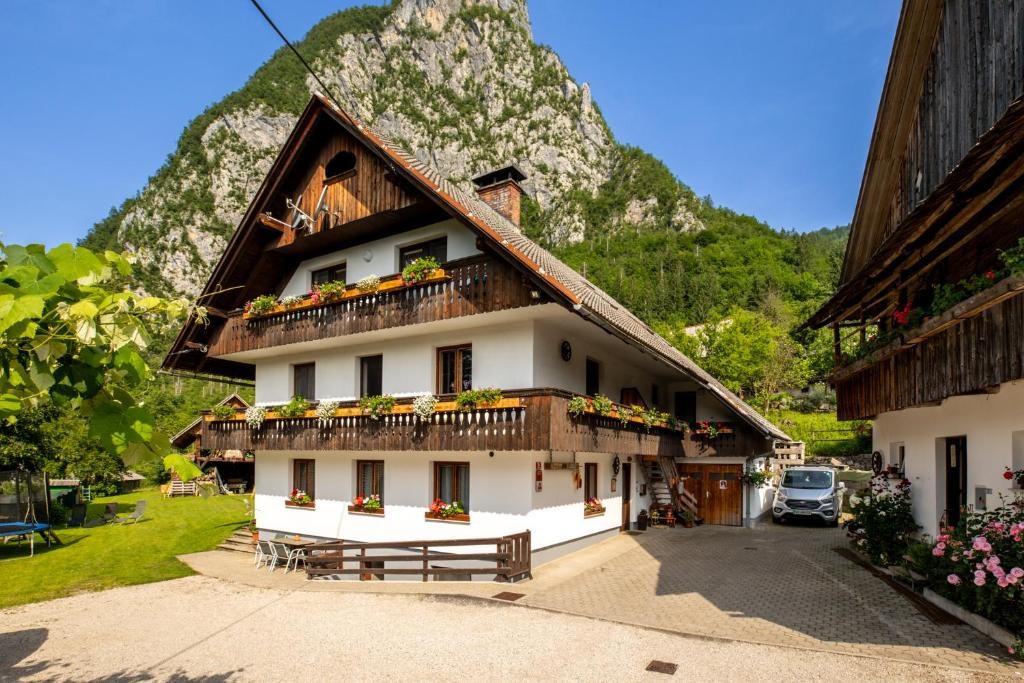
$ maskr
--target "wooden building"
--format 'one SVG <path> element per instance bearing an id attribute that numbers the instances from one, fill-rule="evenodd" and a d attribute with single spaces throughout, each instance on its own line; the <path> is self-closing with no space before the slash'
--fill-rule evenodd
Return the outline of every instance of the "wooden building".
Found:
<path id="1" fill-rule="evenodd" d="M 669 503 L 702 512 L 702 501 L 732 493 L 717 523 L 737 524 L 754 511 L 741 493 L 744 466 L 788 437 L 606 294 L 526 237 L 518 227 L 523 174 L 512 166 L 479 176 L 475 188 L 461 188 L 317 94 L 303 112 L 203 291 L 212 322 L 187 322 L 163 366 L 171 370 L 255 380 L 257 406 L 230 416 L 204 415 L 197 427 L 203 450 L 255 451 L 256 521 L 263 532 L 365 541 L 502 537 L 530 531 L 533 553 L 559 554 L 618 532 L 654 501 L 654 488 L 678 479 L 677 462 L 706 464 L 706 495 L 695 501 L 682 487 L 662 488 Z M 463 512 L 446 517 L 432 507 L 459 502 Z M 497 388 L 502 396 L 476 400 L 470 392 Z M 380 495 L 381 509 L 367 509 L 357 501 Z M 701 419 L 719 426 L 715 433 L 701 432 Z M 430 257 L 438 263 L 413 275 Z M 310 402 L 286 406 L 296 396 Z"/>
<path id="2" fill-rule="evenodd" d="M 913 485 L 915 515 L 927 533 L 934 533 L 942 520 L 956 521 L 965 505 L 981 509 L 993 506 L 1010 485 L 1004 468 L 1024 469 L 1024 247 L 1024 27 L 1024 2 L 1001 0 L 907 0 L 903 8 L 876 121 L 837 293 L 805 324 L 834 329 L 836 368 L 832 377 L 837 391 L 839 419 L 874 418 L 874 447 L 895 467 L 902 467 Z"/>
<path id="3" fill-rule="evenodd" d="M 255 451 L 249 450 L 212 448 L 202 442 L 203 420 L 201 416 L 174 435 L 171 440 L 172 445 L 179 450 L 202 470 L 209 473 L 215 468 L 222 484 L 237 492 L 252 491 L 254 487 L 255 467 Z M 233 393 L 219 402 L 217 406 L 229 406 L 238 410 L 244 410 L 250 406 L 238 393 Z"/>

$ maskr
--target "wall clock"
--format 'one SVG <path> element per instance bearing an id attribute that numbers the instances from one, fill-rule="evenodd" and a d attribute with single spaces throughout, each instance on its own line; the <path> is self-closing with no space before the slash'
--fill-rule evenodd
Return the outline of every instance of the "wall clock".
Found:
<path id="1" fill-rule="evenodd" d="M 567 362 L 571 360 L 572 356 L 572 348 L 570 342 L 566 340 L 561 342 L 560 349 L 560 353 L 562 360 Z"/>

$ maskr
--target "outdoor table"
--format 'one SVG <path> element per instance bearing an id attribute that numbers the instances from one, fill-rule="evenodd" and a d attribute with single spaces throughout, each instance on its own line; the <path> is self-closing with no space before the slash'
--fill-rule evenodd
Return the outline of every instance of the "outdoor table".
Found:
<path id="1" fill-rule="evenodd" d="M 288 537 L 282 537 L 280 536 L 272 539 L 272 542 L 282 544 L 290 547 L 291 548 L 301 548 L 315 544 L 315 541 L 303 539 L 295 539 L 294 536 Z"/>

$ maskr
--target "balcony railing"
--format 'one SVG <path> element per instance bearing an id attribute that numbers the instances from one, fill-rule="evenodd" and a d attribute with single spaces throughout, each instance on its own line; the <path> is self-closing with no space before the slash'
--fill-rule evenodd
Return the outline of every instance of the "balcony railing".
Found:
<path id="1" fill-rule="evenodd" d="M 572 394 L 552 388 L 505 392 L 503 399 L 495 404 L 468 411 L 459 410 L 451 396 L 442 396 L 434 414 L 427 420 L 420 419 L 412 411 L 412 399 L 400 399 L 391 413 L 375 419 L 362 413 L 355 401 L 341 403 L 334 416 L 320 421 L 313 409 L 298 417 L 280 417 L 271 410 L 259 428 L 248 425 L 242 412 L 223 420 L 206 413 L 202 425 L 202 444 L 207 448 L 249 450 L 399 450 L 436 451 L 456 450 L 541 451 L 551 450 L 604 452 L 624 455 L 659 455 L 679 457 L 684 455 L 684 436 L 680 430 L 635 422 L 624 424 L 617 418 L 589 415 L 573 416 L 567 411 Z"/>
<path id="2" fill-rule="evenodd" d="M 456 318 L 464 316 L 523 307 L 546 302 L 543 295 L 529 287 L 521 274 L 507 264 L 485 254 L 443 264 L 444 276 L 411 286 L 387 288 L 313 306 L 304 302 L 290 309 L 279 308 L 267 316 L 247 317 L 239 313 L 231 315 L 209 343 L 208 353 L 210 357 L 307 341 Z"/>

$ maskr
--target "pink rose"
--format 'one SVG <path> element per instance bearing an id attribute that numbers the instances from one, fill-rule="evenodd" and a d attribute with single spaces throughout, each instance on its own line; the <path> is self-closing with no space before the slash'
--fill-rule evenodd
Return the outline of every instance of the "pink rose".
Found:
<path id="1" fill-rule="evenodd" d="M 944 550 L 941 544 L 932 549 L 932 554 L 937 557 L 941 557 L 944 556 Z"/>
<path id="2" fill-rule="evenodd" d="M 1024 569 L 1017 567 L 1013 567 L 1010 571 L 1011 575 L 1019 579 L 1024 577 Z"/>
<path id="3" fill-rule="evenodd" d="M 1009 584 L 1005 577 L 999 577 L 997 581 L 997 585 L 1001 588 L 1006 588 Z"/>
<path id="4" fill-rule="evenodd" d="M 982 577 L 976 577 L 974 580 L 974 584 L 979 587 L 984 586 L 986 582 L 984 578 Z"/>
<path id="5" fill-rule="evenodd" d="M 980 579 L 984 580 L 985 575 L 985 571 L 980 569 L 974 572 L 974 575 L 976 579 L 980 578 Z"/>
<path id="6" fill-rule="evenodd" d="M 959 576 L 955 574 L 950 574 L 947 578 L 948 583 L 952 585 L 956 586 L 961 584 L 961 580 Z"/>

